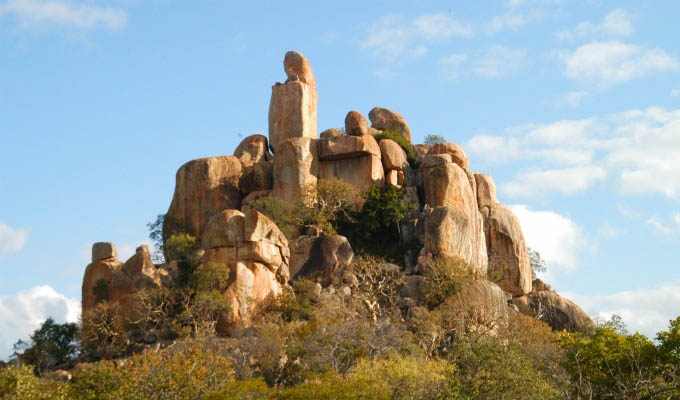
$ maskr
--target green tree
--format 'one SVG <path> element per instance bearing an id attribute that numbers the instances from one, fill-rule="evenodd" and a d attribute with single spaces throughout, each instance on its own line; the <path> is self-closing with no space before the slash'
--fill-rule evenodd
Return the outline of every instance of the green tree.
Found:
<path id="1" fill-rule="evenodd" d="M 163 251 L 164 247 L 163 242 L 163 226 L 165 219 L 165 214 L 158 214 L 155 220 L 146 224 L 149 230 L 149 237 L 153 244 L 155 249 L 152 255 L 153 261 L 157 263 L 163 263 L 164 261 Z"/>
<path id="2" fill-rule="evenodd" d="M 80 350 L 78 339 L 79 330 L 77 324 L 73 323 L 57 324 L 51 317 L 46 319 L 43 323 L 30 337 L 30 344 L 21 340 L 15 344 L 15 350 L 20 350 L 22 353 L 15 352 L 16 356 L 20 362 L 27 364 L 32 365 L 36 374 L 41 374 L 47 371 L 58 368 L 67 368 L 71 367 L 74 361 L 78 357 Z"/>
<path id="3" fill-rule="evenodd" d="M 443 136 L 435 134 L 427 134 L 424 140 L 424 143 L 430 146 L 432 146 L 436 144 L 442 144 L 446 143 L 446 139 Z"/>

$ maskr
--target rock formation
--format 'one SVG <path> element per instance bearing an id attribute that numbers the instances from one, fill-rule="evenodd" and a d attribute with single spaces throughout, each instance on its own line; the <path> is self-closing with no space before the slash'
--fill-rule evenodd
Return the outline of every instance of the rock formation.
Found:
<path id="1" fill-rule="evenodd" d="M 288 52 L 284 60 L 284 69 L 288 78 L 284 84 L 276 83 L 272 88 L 272 93 L 269 110 L 269 138 L 270 146 L 275 154 L 279 151 L 279 145 L 287 139 L 304 137 L 313 139 L 317 138 L 317 95 L 313 73 L 307 59 L 300 52 Z"/>
<path id="2" fill-rule="evenodd" d="M 317 139 L 317 94 L 311 66 L 301 52 L 286 53 L 284 61 L 286 82 L 273 85 L 269 111 L 269 137 L 257 134 L 244 138 L 231 156 L 200 158 L 183 164 L 177 172 L 175 191 L 162 228 L 165 241 L 174 233 L 185 233 L 196 237 L 199 249 L 190 256 L 193 264 L 212 262 L 225 265 L 230 271 L 229 281 L 220 291 L 231 310 L 219 320 L 217 330 L 225 335 L 236 322 L 249 323 L 254 308 L 266 298 L 279 295 L 292 279 L 311 279 L 326 287 L 325 292 L 335 291 L 333 285 L 349 276 L 354 255 L 350 242 L 343 236 L 313 232 L 288 240 L 271 219 L 252 208 L 253 201 L 271 195 L 291 205 L 310 200 L 303 197 L 321 179 L 337 179 L 351 185 L 361 193 L 383 184 L 399 187 L 414 209 L 398 226 L 401 242 L 416 246 L 407 252 L 402 265 L 385 264 L 385 268 L 396 274 L 406 273 L 404 286 L 401 290 L 404 306 L 414 312 L 423 301 L 423 276 L 434 257 L 443 256 L 465 261 L 473 278 L 449 301 L 456 303 L 460 312 L 456 318 L 467 319 L 466 329 L 483 329 L 477 322 L 485 320 L 504 321 L 509 311 L 508 299 L 519 310 L 545 321 L 555 329 L 582 330 L 592 322 L 578 306 L 560 296 L 539 280 L 532 282 L 529 255 L 518 219 L 508 207 L 498 202 L 494 183 L 490 175 L 471 172 L 469 159 L 461 147 L 453 143 L 414 146 L 415 163 L 408 158 L 400 140 L 382 139 L 377 143 L 375 135 L 387 131 L 401 135 L 411 143 L 410 130 L 402 114 L 377 106 L 368 113 L 371 125 L 359 111 L 349 111 L 344 122 L 344 132 L 334 128 L 323 131 Z M 110 243 L 94 243 L 91 263 L 87 266 L 83 280 L 83 311 L 88 312 L 101 300 L 116 301 L 129 308 L 131 296 L 144 288 L 171 286 L 178 270 L 178 261 L 171 260 L 164 266 L 153 266 L 147 246 L 143 246 L 125 263 L 118 260 L 115 246 Z M 340 291 L 352 295 L 349 286 Z"/>

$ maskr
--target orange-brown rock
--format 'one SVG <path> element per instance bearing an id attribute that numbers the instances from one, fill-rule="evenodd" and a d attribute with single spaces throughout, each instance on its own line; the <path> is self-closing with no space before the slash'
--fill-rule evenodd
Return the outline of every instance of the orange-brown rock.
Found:
<path id="1" fill-rule="evenodd" d="M 418 163 L 422 163 L 422 160 L 428 153 L 430 146 L 426 144 L 415 144 L 414 147 L 415 154 L 415 158 Z"/>
<path id="2" fill-rule="evenodd" d="M 98 242 L 93 244 L 92 249 L 92 261 L 107 259 L 113 257 L 117 257 L 118 253 L 115 244 L 108 242 Z"/>
<path id="3" fill-rule="evenodd" d="M 243 139 L 234 152 L 234 156 L 238 158 L 246 167 L 260 161 L 269 161 L 271 158 L 268 148 L 268 141 L 266 136 L 259 134 L 254 134 Z"/>
<path id="4" fill-rule="evenodd" d="M 272 87 L 272 93 L 269 110 L 269 140 L 272 151 L 278 155 L 280 144 L 287 139 L 303 137 L 317 139 L 317 93 L 315 87 L 300 81 L 291 81 L 284 84 L 277 84 Z"/>
<path id="5" fill-rule="evenodd" d="M 330 128 L 323 131 L 319 134 L 320 139 L 327 139 L 339 136 L 341 136 L 344 134 L 338 129 L 334 128 Z"/>
<path id="6" fill-rule="evenodd" d="M 346 115 L 345 122 L 345 131 L 347 135 L 358 136 L 368 135 L 368 123 L 365 117 L 360 113 L 356 111 L 351 111 Z"/>
<path id="7" fill-rule="evenodd" d="M 397 170 L 402 171 L 405 165 L 408 165 L 406 154 L 399 144 L 390 139 L 382 139 L 379 144 L 381 157 L 385 170 Z"/>
<path id="8" fill-rule="evenodd" d="M 341 160 L 327 161 L 323 161 L 319 162 L 319 179 L 337 179 L 352 185 L 360 192 L 368 191 L 374 185 L 382 185 L 384 182 L 384 170 L 380 158 L 373 155 Z"/>
<path id="9" fill-rule="evenodd" d="M 207 222 L 209 217 L 226 209 L 240 209 L 241 195 L 238 184 L 242 171 L 242 163 L 234 156 L 221 156 L 193 160 L 180 167 L 176 175 L 176 183 L 174 195 L 163 226 L 163 236 L 165 240 L 175 232 L 187 233 L 197 238 L 201 235 L 203 228 Z"/>
<path id="10" fill-rule="evenodd" d="M 464 283 L 460 289 L 448 302 L 455 312 L 452 317 L 456 319 L 457 325 L 469 332 L 486 335 L 496 335 L 498 331 L 506 322 L 508 314 L 508 296 L 498 285 L 486 280 L 474 280 Z"/>
<path id="11" fill-rule="evenodd" d="M 478 275 L 482 276 L 486 274 L 488 262 L 483 219 L 477 207 L 477 202 L 469 182 L 468 177 L 464 170 L 454 163 L 447 163 L 435 167 L 424 169 L 423 174 L 425 203 L 434 208 L 433 212 L 427 219 L 425 226 L 425 246 L 435 255 L 442 255 L 459 258 L 469 263 L 472 270 Z"/>
<path id="12" fill-rule="evenodd" d="M 281 293 L 283 287 L 289 279 L 289 266 L 290 254 L 287 240 L 274 223 L 261 213 L 251 209 L 246 215 L 237 210 L 226 210 L 211 218 L 201 239 L 201 243 L 205 250 L 202 262 L 212 262 L 224 264 L 230 271 L 230 278 L 222 294 L 231 306 L 229 317 L 222 318 L 218 326 L 218 333 L 226 333 L 229 327 L 239 320 L 248 323 L 253 308 L 268 296 L 275 296 Z"/>
<path id="13" fill-rule="evenodd" d="M 458 165 L 462 168 L 469 168 L 469 160 L 463 149 L 459 145 L 452 143 L 444 143 L 440 144 L 435 144 L 428 150 L 428 154 L 447 154 L 451 155 L 453 162 Z"/>
<path id="14" fill-rule="evenodd" d="M 319 168 L 318 157 L 318 139 L 312 139 L 305 137 L 290 139 L 282 142 L 279 151 L 274 160 L 272 195 L 277 197 L 285 201 L 294 202 L 298 201 L 310 185 L 316 185 Z"/>
<path id="15" fill-rule="evenodd" d="M 375 107 L 369 113 L 369 118 L 372 124 L 372 127 L 381 131 L 389 131 L 401 134 L 403 136 L 411 143 L 411 137 L 409 128 L 405 120 L 402 115 L 398 113 L 385 108 Z"/>
<path id="16" fill-rule="evenodd" d="M 239 182 L 239 188 L 244 196 L 254 191 L 267 190 L 271 190 L 273 186 L 273 162 L 262 160 L 258 162 L 250 165 L 244 164 L 243 173 Z"/>
<path id="17" fill-rule="evenodd" d="M 147 245 L 141 245 L 136 249 L 136 253 L 127 260 L 123 266 L 122 269 L 125 274 L 132 279 L 137 288 L 150 287 L 157 287 L 161 286 L 162 274 L 161 270 L 157 269 L 152 261 L 150 252 Z"/>
<path id="18" fill-rule="evenodd" d="M 302 53 L 295 51 L 289 51 L 285 54 L 284 61 L 284 67 L 287 77 L 287 82 L 292 81 L 299 81 L 313 87 L 315 86 L 315 80 L 310 63 Z"/>
<path id="19" fill-rule="evenodd" d="M 309 279 L 326 286 L 334 282 L 341 272 L 350 266 L 353 260 L 354 254 L 349 242 L 345 237 L 338 235 L 328 235 L 322 234 L 319 236 L 300 236 L 291 247 L 291 274 L 297 279 Z"/>
<path id="20" fill-rule="evenodd" d="M 532 290 L 533 292 L 546 291 L 552 291 L 551 286 L 544 282 L 540 279 L 533 279 L 532 282 Z"/>
<path id="21" fill-rule="evenodd" d="M 452 157 L 448 154 L 438 154 L 434 155 L 425 155 L 422 159 L 421 163 L 421 167 L 425 169 L 427 168 L 431 168 L 446 164 L 452 162 Z"/>
<path id="22" fill-rule="evenodd" d="M 401 187 L 402 186 L 399 182 L 399 172 L 401 172 L 402 171 L 392 170 L 387 170 L 385 174 L 385 184 L 397 187 Z"/>
<path id="23" fill-rule="evenodd" d="M 115 257 L 111 257 L 103 260 L 95 260 L 86 267 L 83 279 L 82 290 L 82 309 L 84 314 L 96 305 L 98 301 L 105 300 L 112 300 L 112 297 L 118 297 L 118 291 L 111 293 L 111 285 L 116 275 L 121 273 L 123 263 Z M 98 286 L 97 290 L 94 289 Z"/>
<path id="24" fill-rule="evenodd" d="M 245 212 L 249 211 L 251 206 L 253 202 L 263 197 L 267 197 L 271 194 L 271 190 L 257 190 L 250 193 L 245 197 L 243 198 L 241 206 L 241 211 L 245 213 Z"/>
<path id="25" fill-rule="evenodd" d="M 352 136 L 344 135 L 325 139 L 320 139 L 318 145 L 318 153 L 320 161 L 338 160 L 348 159 L 371 155 L 379 157 L 381 154 L 379 145 L 373 137 L 369 135 L 359 136 Z"/>
<path id="26" fill-rule="evenodd" d="M 587 314 L 576 304 L 552 291 L 540 291 L 512 299 L 512 304 L 516 305 L 521 312 L 536 318 L 548 324 L 554 330 L 559 331 L 566 330 L 572 332 L 581 332 L 586 331 L 594 326 L 593 322 Z"/>
<path id="27" fill-rule="evenodd" d="M 524 240 L 519 221 L 513 212 L 506 205 L 496 204 L 490 211 L 489 217 L 485 217 L 485 230 L 487 238 L 489 265 L 489 275 L 501 280 L 497 283 L 507 292 L 519 297 L 532 291 L 532 278 L 530 261 L 527 247 Z"/>
<path id="28" fill-rule="evenodd" d="M 490 175 L 486 174 L 474 173 L 477 191 L 477 200 L 479 209 L 483 210 L 484 207 L 488 207 L 490 209 L 498 203 L 496 195 L 496 188 L 493 180 Z"/>

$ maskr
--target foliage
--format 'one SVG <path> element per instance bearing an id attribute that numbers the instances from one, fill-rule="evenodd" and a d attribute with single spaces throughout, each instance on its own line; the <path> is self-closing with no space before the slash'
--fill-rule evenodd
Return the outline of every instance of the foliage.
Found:
<path id="1" fill-rule="evenodd" d="M 98 304 L 93 308 L 82 314 L 82 319 L 81 340 L 83 349 L 89 359 L 95 359 L 116 357 L 121 355 L 126 351 L 129 340 L 125 328 L 126 322 L 123 317 L 118 303 L 110 303 L 105 301 Z"/>
<path id="2" fill-rule="evenodd" d="M 374 135 L 374 137 L 378 142 L 383 139 L 390 139 L 396 142 L 403 149 L 406 154 L 408 163 L 412 168 L 417 169 L 419 165 L 416 160 L 416 155 L 414 147 L 404 136 L 399 133 L 390 131 L 384 131 Z"/>
<path id="3" fill-rule="evenodd" d="M 267 196 L 259 198 L 248 204 L 251 208 L 260 212 L 265 215 L 274 222 L 289 240 L 291 240 L 297 237 L 301 223 L 299 213 L 299 207 L 295 204 L 284 201 L 275 196 Z"/>
<path id="4" fill-rule="evenodd" d="M 196 266 L 192 259 L 193 252 L 197 249 L 197 241 L 195 237 L 186 233 L 176 233 L 169 236 L 165 242 L 164 250 L 167 261 L 178 261 L 178 274 L 176 278 L 176 282 L 180 288 L 187 285 L 191 275 Z"/>
<path id="5" fill-rule="evenodd" d="M 572 396 L 600 399 L 677 398 L 680 394 L 680 371 L 677 358 L 679 347 L 677 342 L 679 318 L 671 322 L 669 330 L 660 332 L 657 337 L 659 341 L 658 346 L 639 333 L 627 334 L 621 325 L 620 319 L 599 325 L 591 334 L 578 334 L 562 333 L 559 343 L 566 353 L 564 367 L 570 376 L 572 384 L 569 390 Z"/>
<path id="6" fill-rule="evenodd" d="M 189 288 L 184 290 L 183 303 L 183 310 L 178 317 L 182 322 L 192 327 L 195 334 L 206 335 L 214 335 L 217 322 L 229 309 L 229 305 L 222 295 L 222 292 L 226 287 L 229 276 L 229 270 L 227 266 L 220 263 L 208 262 L 197 267 L 191 275 Z"/>
<path id="7" fill-rule="evenodd" d="M 528 250 L 529 252 L 530 262 L 532 273 L 532 279 L 536 279 L 539 273 L 546 273 L 546 264 L 544 260 L 540 256 L 539 252 L 533 250 L 529 248 Z"/>
<path id="8" fill-rule="evenodd" d="M 315 185 L 311 185 L 305 190 L 304 198 L 311 201 L 302 201 L 298 208 L 301 212 L 302 225 L 314 227 L 323 232 L 330 234 L 335 234 L 338 219 L 350 223 L 354 222 L 352 215 L 352 211 L 357 209 L 361 206 L 362 198 L 361 194 L 352 185 L 336 179 L 321 179 Z"/>
<path id="9" fill-rule="evenodd" d="M 403 189 L 392 186 L 379 187 L 374 185 L 367 193 L 361 209 L 355 216 L 356 223 L 350 224 L 340 224 L 340 233 L 348 237 L 355 252 L 359 254 L 366 253 L 389 258 L 400 263 L 399 257 L 413 244 L 400 244 L 399 224 L 415 207 L 405 198 Z"/>
<path id="10" fill-rule="evenodd" d="M 230 362 L 224 357 L 197 344 L 186 345 L 178 344 L 172 351 L 158 352 L 150 351 L 128 358 L 123 365 L 117 368 L 110 362 L 101 362 L 93 364 L 74 374 L 74 378 L 69 390 L 70 399 L 147 399 L 151 398 L 162 399 L 198 399 L 207 393 L 223 390 L 229 382 L 233 382 L 233 372 Z"/>
<path id="11" fill-rule="evenodd" d="M 79 347 L 77 342 L 78 328 L 78 324 L 72 323 L 56 324 L 52 318 L 48 318 L 38 329 L 36 329 L 30 337 L 30 344 L 26 343 L 21 340 L 14 346 L 16 350 L 24 344 L 29 345 L 22 353 L 17 355 L 18 360 L 22 363 L 32 365 L 36 374 L 41 374 L 47 371 L 58 368 L 70 368 L 79 353 Z"/>
<path id="12" fill-rule="evenodd" d="M 429 134 L 425 136 L 424 143 L 429 146 L 432 146 L 438 144 L 442 144 L 446 143 L 446 139 L 443 136 L 435 134 Z"/>
<path id="13" fill-rule="evenodd" d="M 150 222 L 146 224 L 149 230 L 149 237 L 154 245 L 155 250 L 152 256 L 152 260 L 157 263 L 164 263 L 163 248 L 164 250 L 163 241 L 163 227 L 165 220 L 165 214 L 158 214 L 155 221 Z"/>
<path id="14" fill-rule="evenodd" d="M 68 390 L 68 386 L 64 383 L 37 377 L 29 366 L 21 366 L 17 367 L 11 366 L 10 367 L 0 368 L 0 398 L 5 399 L 38 400 L 62 400 L 69 399 Z"/>
<path id="15" fill-rule="evenodd" d="M 429 262 L 424 274 L 425 278 L 422 289 L 424 300 L 424 305 L 431 309 L 433 309 L 442 304 L 450 297 L 457 292 L 463 283 L 470 279 L 469 267 L 463 260 L 446 257 L 435 257 Z"/>
<path id="16" fill-rule="evenodd" d="M 405 283 L 401 271 L 395 265 L 387 263 L 385 259 L 368 255 L 359 255 L 354 261 L 352 265 L 352 270 L 357 280 L 352 284 L 352 288 L 362 297 L 362 299 L 370 313 L 371 318 L 375 320 L 380 316 L 390 311 L 395 309 L 399 301 L 399 290 Z"/>

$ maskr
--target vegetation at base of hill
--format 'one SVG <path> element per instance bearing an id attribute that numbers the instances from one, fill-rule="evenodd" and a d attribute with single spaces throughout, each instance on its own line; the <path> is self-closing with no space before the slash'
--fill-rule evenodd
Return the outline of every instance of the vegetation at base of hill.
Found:
<path id="1" fill-rule="evenodd" d="M 378 142 L 383 139 L 390 139 L 396 142 L 405 152 L 407 157 L 407 161 L 411 168 L 416 169 L 419 167 L 418 163 L 416 159 L 416 155 L 414 146 L 401 134 L 396 132 L 388 131 L 382 131 L 382 132 L 375 134 L 374 137 Z"/>

